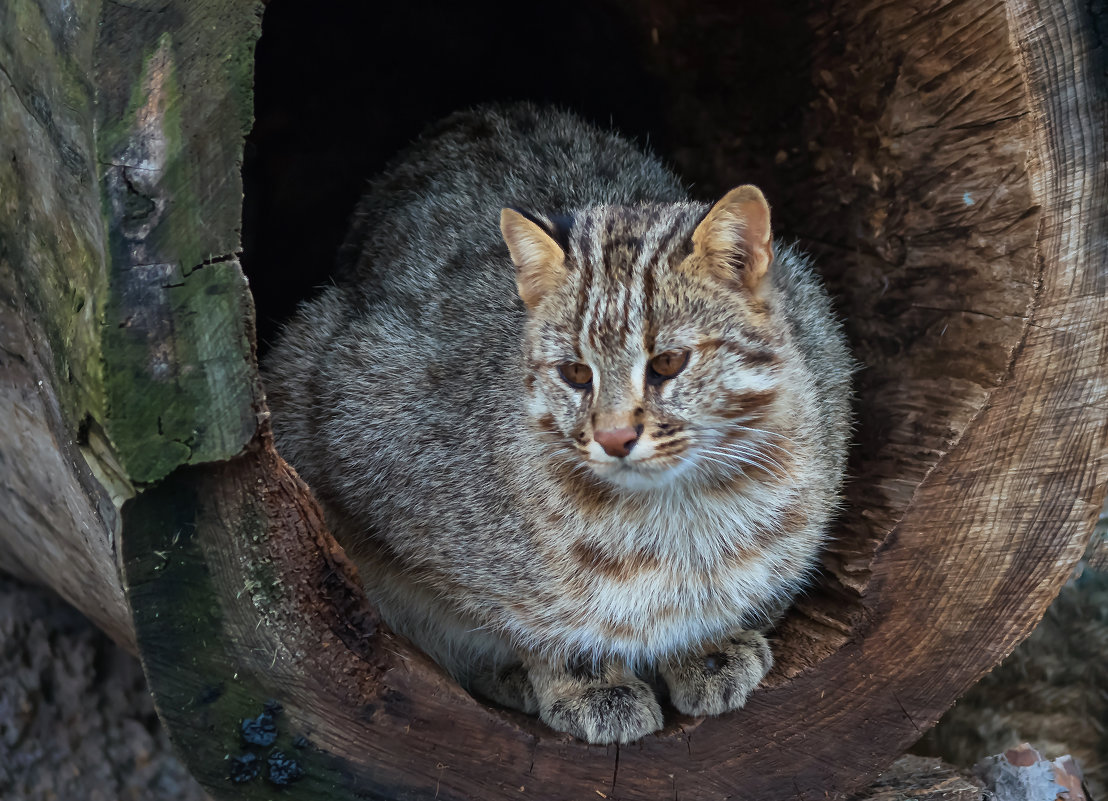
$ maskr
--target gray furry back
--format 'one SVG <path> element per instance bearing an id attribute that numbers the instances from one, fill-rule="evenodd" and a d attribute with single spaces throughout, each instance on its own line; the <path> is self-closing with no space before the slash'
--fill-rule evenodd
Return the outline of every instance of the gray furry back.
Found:
<path id="1" fill-rule="evenodd" d="M 487 258 L 502 259 L 505 248 L 497 225 L 501 206 L 568 211 L 600 205 L 628 205 L 649 202 L 676 202 L 688 198 L 678 180 L 658 160 L 618 134 L 587 125 L 571 113 L 526 104 L 490 106 L 455 113 L 430 128 L 370 184 L 354 215 L 351 230 L 341 251 L 339 280 L 355 282 L 367 295 L 425 296 L 428 273 L 442 269 L 447 292 L 455 292 L 458 275 L 479 280 L 487 274 Z M 514 283 L 509 283 L 509 298 L 514 294 Z"/>

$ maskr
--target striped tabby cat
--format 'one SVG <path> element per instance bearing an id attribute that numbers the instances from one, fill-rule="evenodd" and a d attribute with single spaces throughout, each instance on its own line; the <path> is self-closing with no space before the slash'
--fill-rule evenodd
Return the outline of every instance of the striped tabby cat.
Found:
<path id="1" fill-rule="evenodd" d="M 268 357 L 265 372 L 278 447 L 311 485 L 385 620 L 481 697 L 538 715 L 550 726 L 595 743 L 630 742 L 662 726 L 660 703 L 645 677 L 666 688 L 672 705 L 688 715 L 715 715 L 740 707 L 771 666 L 772 655 L 760 628 L 782 611 L 811 573 L 836 506 L 848 433 L 849 357 L 826 296 L 802 255 L 772 242 L 768 206 L 759 189 L 742 185 L 711 206 L 689 201 L 674 175 L 629 142 L 567 114 L 524 105 L 459 112 L 430 131 L 374 182 L 357 210 L 337 283 L 303 306 Z"/>

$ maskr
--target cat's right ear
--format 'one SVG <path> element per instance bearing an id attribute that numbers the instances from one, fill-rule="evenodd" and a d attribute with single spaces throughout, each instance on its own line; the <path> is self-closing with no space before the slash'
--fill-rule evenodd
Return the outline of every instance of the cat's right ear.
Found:
<path id="1" fill-rule="evenodd" d="M 714 273 L 728 283 L 734 283 L 736 278 L 748 289 L 755 290 L 765 276 L 774 258 L 769 207 L 762 192 L 754 185 L 743 185 L 732 190 L 714 205 L 695 230 L 692 238 L 695 251 Z"/>
<path id="2" fill-rule="evenodd" d="M 500 230 L 509 250 L 515 267 L 519 294 L 528 309 L 534 309 L 544 297 L 566 280 L 565 253 L 548 231 L 527 216 L 513 209 L 505 208 L 501 211 Z"/>

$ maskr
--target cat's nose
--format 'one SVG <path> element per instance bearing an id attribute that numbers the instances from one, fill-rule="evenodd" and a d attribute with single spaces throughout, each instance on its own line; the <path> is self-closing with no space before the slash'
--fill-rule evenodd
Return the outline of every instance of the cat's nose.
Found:
<path id="1" fill-rule="evenodd" d="M 609 455 L 615 457 L 626 457 L 639 438 L 639 429 L 628 426 L 618 428 L 593 432 L 593 438 L 604 450 Z"/>

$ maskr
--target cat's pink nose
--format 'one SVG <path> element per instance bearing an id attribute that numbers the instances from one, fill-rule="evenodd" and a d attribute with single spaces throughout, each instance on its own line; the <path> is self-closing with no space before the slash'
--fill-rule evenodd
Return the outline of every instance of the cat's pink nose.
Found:
<path id="1" fill-rule="evenodd" d="M 604 450 L 609 455 L 615 457 L 626 457 L 639 438 L 639 431 L 632 427 L 627 426 L 619 428 L 594 432 L 593 438 Z"/>

